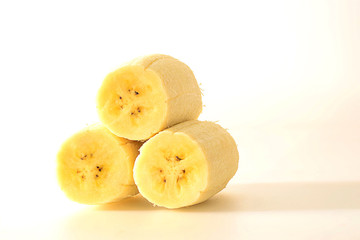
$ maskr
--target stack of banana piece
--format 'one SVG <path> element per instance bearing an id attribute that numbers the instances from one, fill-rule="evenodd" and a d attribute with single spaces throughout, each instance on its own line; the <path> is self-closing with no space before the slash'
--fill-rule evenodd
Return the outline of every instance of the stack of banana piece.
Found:
<path id="1" fill-rule="evenodd" d="M 193 73 L 187 65 L 171 56 L 156 54 L 134 59 L 106 76 L 97 94 L 97 111 L 101 122 L 90 126 L 73 135 L 63 143 L 57 155 L 57 173 L 59 185 L 69 198 L 77 202 L 87 204 L 101 204 L 113 202 L 141 193 L 146 199 L 155 205 L 173 209 L 192 205 L 205 201 L 223 189 L 237 171 L 239 155 L 235 141 L 225 129 L 213 122 L 196 120 L 202 111 L 202 98 L 201 91 Z"/>

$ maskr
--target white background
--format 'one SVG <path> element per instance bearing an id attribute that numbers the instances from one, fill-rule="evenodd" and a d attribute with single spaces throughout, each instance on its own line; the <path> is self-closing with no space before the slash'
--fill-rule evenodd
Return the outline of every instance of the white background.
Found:
<path id="1" fill-rule="evenodd" d="M 103 239 L 112 238 L 135 239 L 142 236 L 180 239 L 193 237 L 197 239 L 225 237 L 229 239 L 313 239 L 360 239 L 360 204 L 356 203 L 360 195 L 360 1 L 313 1 L 178 1 L 0 1 L 0 94 L 1 114 L 0 123 L 1 156 L 0 187 L 0 239 Z M 60 144 L 72 134 L 87 125 L 98 121 L 95 105 L 96 92 L 106 74 L 132 58 L 153 53 L 169 54 L 183 61 L 192 68 L 203 90 L 204 111 L 200 119 L 218 121 L 235 137 L 240 153 L 240 163 L 238 173 L 223 192 L 208 202 L 182 211 L 170 211 L 151 207 L 141 196 L 124 201 L 110 211 L 80 205 L 67 200 L 57 186 L 55 172 L 55 157 Z"/>

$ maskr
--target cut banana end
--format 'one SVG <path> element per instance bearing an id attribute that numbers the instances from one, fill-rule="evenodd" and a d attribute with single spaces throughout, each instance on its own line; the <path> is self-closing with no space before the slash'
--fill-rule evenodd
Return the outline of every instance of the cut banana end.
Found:
<path id="1" fill-rule="evenodd" d="M 121 138 L 114 135 L 101 124 L 96 124 L 86 128 L 70 137 L 67 141 L 64 142 L 59 151 L 57 157 L 57 171 L 58 181 L 61 188 L 71 200 L 81 203 L 88 204 L 99 204 L 118 201 L 119 200 L 137 194 L 138 190 L 133 179 L 133 170 L 134 162 L 139 152 L 140 143 Z"/>
<path id="2" fill-rule="evenodd" d="M 178 208 L 193 205 L 204 201 L 220 191 L 224 188 L 237 171 L 238 165 L 239 155 L 235 141 L 227 131 L 220 126 L 212 122 L 192 120 L 176 125 L 159 133 L 145 143 L 140 149 L 140 154 L 135 162 L 134 171 L 134 178 L 141 194 L 152 203 L 156 205 L 168 208 Z"/>
<path id="3" fill-rule="evenodd" d="M 133 140 L 145 140 L 151 137 L 160 131 L 168 127 L 184 121 L 197 119 L 202 110 L 201 92 L 197 82 L 193 73 L 189 67 L 175 58 L 166 55 L 156 54 L 138 58 L 132 61 L 108 75 L 104 80 L 98 92 L 97 99 L 97 108 L 99 117 L 103 124 L 111 131 L 118 136 Z"/>

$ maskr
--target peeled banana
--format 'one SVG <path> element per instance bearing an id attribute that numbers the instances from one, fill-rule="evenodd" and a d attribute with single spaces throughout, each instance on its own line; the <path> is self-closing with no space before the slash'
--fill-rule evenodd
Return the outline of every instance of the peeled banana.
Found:
<path id="1" fill-rule="evenodd" d="M 192 120 L 174 126 L 161 132 L 143 144 L 134 166 L 134 178 L 140 192 L 146 199 L 156 205 L 168 208 L 178 208 L 193 205 L 204 201 L 220 191 L 224 188 L 237 171 L 238 165 L 239 155 L 235 141 L 227 131 L 220 126 L 212 122 Z"/>
<path id="2" fill-rule="evenodd" d="M 141 143 L 128 140 L 114 135 L 101 124 L 96 124 L 88 127 L 75 134 L 63 143 L 57 155 L 57 171 L 58 181 L 61 188 L 71 200 L 86 204 L 99 204 L 113 202 L 137 194 L 138 190 L 134 182 L 133 175 L 133 166 Z"/>
<path id="3" fill-rule="evenodd" d="M 170 56 L 159 54 L 155 54 L 135 59 L 109 74 L 104 80 L 97 94 L 97 109 L 100 120 L 111 132 L 118 136 L 133 140 L 145 140 L 150 138 L 160 131 L 181 122 L 197 119 L 202 110 L 202 101 L 200 89 L 193 73 L 187 65 Z"/>

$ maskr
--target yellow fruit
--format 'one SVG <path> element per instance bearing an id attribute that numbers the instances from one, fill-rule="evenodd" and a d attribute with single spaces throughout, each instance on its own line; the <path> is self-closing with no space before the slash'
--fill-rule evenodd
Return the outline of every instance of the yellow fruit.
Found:
<path id="1" fill-rule="evenodd" d="M 168 208 L 178 208 L 193 205 L 204 201 L 220 191 L 224 188 L 237 171 L 238 165 L 239 155 L 235 141 L 227 131 L 217 124 L 211 122 L 192 120 L 176 125 L 159 133 L 145 143 L 140 149 L 140 154 L 135 162 L 134 171 L 134 178 L 141 194 L 148 200 L 156 205 Z"/>
<path id="2" fill-rule="evenodd" d="M 201 92 L 193 73 L 189 67 L 175 58 L 166 55 L 156 54 L 135 59 L 108 75 L 104 80 L 98 92 L 97 99 L 97 108 L 99 117 L 103 124 L 112 132 L 118 136 L 133 140 L 146 140 L 165 128 L 169 127 L 181 122 L 189 120 L 197 119 L 202 109 Z"/>
<path id="3" fill-rule="evenodd" d="M 61 188 L 69 198 L 76 202 L 88 204 L 99 204 L 113 202 L 137 194 L 138 191 L 133 179 L 133 168 L 134 162 L 139 152 L 140 143 L 117 137 L 100 124 L 96 124 L 86 128 L 75 134 L 63 143 L 57 155 L 57 171 L 58 181 Z"/>

